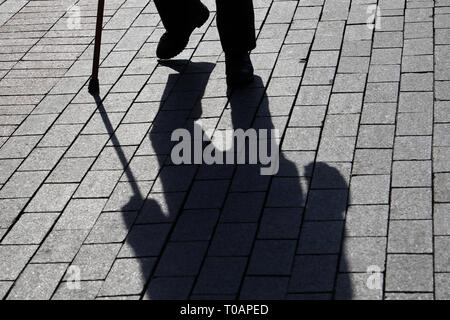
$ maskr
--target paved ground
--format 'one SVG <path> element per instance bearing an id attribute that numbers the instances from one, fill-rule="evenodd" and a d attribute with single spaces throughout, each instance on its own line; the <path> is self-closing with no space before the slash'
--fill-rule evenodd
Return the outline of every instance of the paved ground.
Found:
<path id="1" fill-rule="evenodd" d="M 148 0 L 106 0 L 100 99 L 95 100 L 85 89 L 90 73 L 97 0 L 0 1 L 0 298 L 11 299 L 121 298 L 134 299 L 208 298 L 335 299 L 449 299 L 450 295 L 450 0 L 310 0 L 290 1 L 254 0 L 258 31 L 258 46 L 252 55 L 258 77 L 251 87 L 228 94 L 224 77 L 224 61 L 213 17 L 192 36 L 188 49 L 174 62 L 162 65 L 155 58 L 156 43 L 163 31 L 153 3 Z M 204 131 L 234 128 L 278 128 L 281 133 L 281 164 L 277 176 L 260 176 L 258 165 L 173 165 L 170 160 L 170 132 L 179 127 L 191 128 L 200 119 Z M 366 23 L 378 12 L 376 31 Z M 214 11 L 213 0 L 205 2 Z"/>

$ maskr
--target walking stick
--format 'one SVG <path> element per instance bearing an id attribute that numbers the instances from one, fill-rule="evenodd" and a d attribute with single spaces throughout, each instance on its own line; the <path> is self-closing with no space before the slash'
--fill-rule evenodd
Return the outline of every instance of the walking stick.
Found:
<path id="1" fill-rule="evenodd" d="M 91 94 L 99 94 L 99 84 L 98 73 L 99 69 L 100 57 L 101 42 L 103 22 L 104 4 L 104 0 L 98 0 L 96 27 L 95 37 L 94 52 L 92 71 L 91 80 L 90 80 L 88 89 Z"/>

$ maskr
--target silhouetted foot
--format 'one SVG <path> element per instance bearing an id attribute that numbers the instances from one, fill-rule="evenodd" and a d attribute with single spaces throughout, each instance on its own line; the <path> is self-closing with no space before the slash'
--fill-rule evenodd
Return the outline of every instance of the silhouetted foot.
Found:
<path id="1" fill-rule="evenodd" d="M 254 69 L 251 62 L 249 53 L 247 52 L 237 54 L 225 54 L 226 64 L 226 68 L 227 84 L 230 86 L 237 87 L 242 86 L 248 84 L 252 82 L 254 77 Z"/>
<path id="2" fill-rule="evenodd" d="M 201 4 L 199 11 L 195 13 L 195 17 L 190 20 L 189 25 L 184 28 L 178 32 L 165 32 L 160 39 L 156 52 L 158 59 L 170 59 L 176 56 L 182 52 L 188 44 L 190 36 L 195 29 L 202 26 L 209 18 L 209 11 L 207 7 Z"/>

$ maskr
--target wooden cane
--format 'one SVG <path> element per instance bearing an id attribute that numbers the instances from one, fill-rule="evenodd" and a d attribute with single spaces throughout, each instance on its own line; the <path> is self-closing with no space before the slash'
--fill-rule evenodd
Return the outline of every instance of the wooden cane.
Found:
<path id="1" fill-rule="evenodd" d="M 89 85 L 88 89 L 90 93 L 99 93 L 99 81 L 98 77 L 100 58 L 101 42 L 103 22 L 104 6 L 104 0 L 98 0 L 96 27 L 95 37 L 94 52 L 92 71 L 91 79 Z"/>

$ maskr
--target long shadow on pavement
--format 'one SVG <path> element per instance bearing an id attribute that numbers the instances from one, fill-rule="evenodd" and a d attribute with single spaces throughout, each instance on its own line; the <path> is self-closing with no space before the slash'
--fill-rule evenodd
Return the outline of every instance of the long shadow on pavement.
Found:
<path id="1" fill-rule="evenodd" d="M 345 256 L 340 255 L 345 211 L 347 206 L 348 186 L 338 170 L 325 163 L 316 163 L 299 151 L 284 151 L 280 153 L 279 170 L 275 176 L 260 175 L 260 164 L 221 164 L 217 165 L 191 164 L 174 165 L 169 156 L 174 143 L 170 138 L 174 129 L 185 128 L 192 132 L 201 126 L 202 134 L 209 133 L 208 128 L 215 127 L 217 118 L 207 116 L 214 103 L 202 106 L 201 101 L 214 64 L 188 62 L 188 72 L 184 61 L 175 61 L 166 64 L 180 74 L 170 74 L 157 115 L 150 130 L 147 160 L 154 161 L 154 184 L 148 196 L 140 193 L 132 170 L 119 146 L 117 151 L 124 167 L 134 195 L 122 209 L 125 223 L 130 231 L 125 244 L 133 253 L 129 255 L 140 259 L 142 281 L 146 283 L 145 299 L 299 299 L 330 298 L 338 280 L 340 290 L 337 297 L 343 299 L 352 298 L 352 288 L 348 277 Z M 288 117 L 271 117 L 269 110 L 269 102 L 261 79 L 256 77 L 255 83 L 248 88 L 236 90 L 228 95 L 228 103 L 217 129 L 268 129 L 281 128 Z M 103 120 L 114 141 L 113 130 L 106 113 L 102 112 Z M 128 213 L 139 211 L 137 218 L 129 218 Z M 104 111 L 101 100 L 96 98 L 99 109 Z M 266 139 L 266 146 L 272 153 L 270 140 Z M 203 149 L 209 145 L 209 141 L 203 144 Z M 337 269 L 342 273 L 337 277 Z"/>

